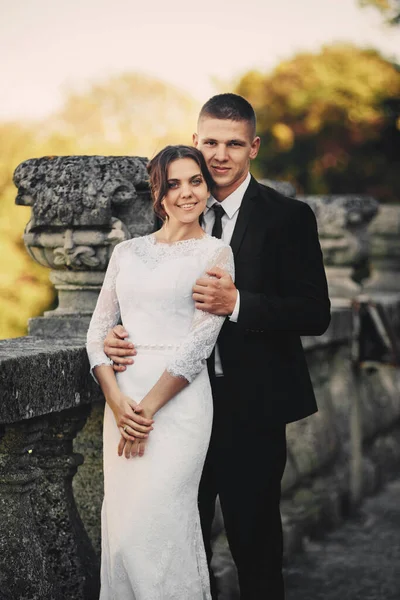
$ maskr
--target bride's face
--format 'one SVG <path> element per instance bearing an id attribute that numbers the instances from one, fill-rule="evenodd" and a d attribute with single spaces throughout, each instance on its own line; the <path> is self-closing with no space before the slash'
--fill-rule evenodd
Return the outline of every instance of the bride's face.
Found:
<path id="1" fill-rule="evenodd" d="M 176 220 L 182 223 L 189 224 L 199 219 L 200 214 L 204 211 L 209 193 L 207 186 L 198 164 L 190 158 L 182 158 L 174 161 L 169 165 L 168 172 L 168 191 L 163 200 L 162 205 L 170 220 Z"/>

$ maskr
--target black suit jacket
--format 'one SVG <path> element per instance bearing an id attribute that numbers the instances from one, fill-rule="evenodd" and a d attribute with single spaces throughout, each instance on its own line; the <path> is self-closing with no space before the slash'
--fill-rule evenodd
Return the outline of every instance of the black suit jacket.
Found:
<path id="1" fill-rule="evenodd" d="M 226 320 L 219 336 L 218 343 L 225 380 L 229 388 L 229 404 L 241 420 L 269 424 L 286 423 L 304 418 L 317 410 L 314 394 L 300 338 L 301 335 L 322 335 L 330 323 L 330 306 L 326 279 L 314 213 L 307 204 L 282 195 L 271 188 L 261 185 L 253 177 L 242 201 L 231 242 L 235 260 L 235 283 L 240 293 L 240 310 L 237 324 Z"/>

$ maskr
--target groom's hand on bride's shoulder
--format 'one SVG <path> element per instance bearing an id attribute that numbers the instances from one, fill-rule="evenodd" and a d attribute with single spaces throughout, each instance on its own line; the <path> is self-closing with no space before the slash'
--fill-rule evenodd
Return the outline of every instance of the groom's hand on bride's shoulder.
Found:
<path id="1" fill-rule="evenodd" d="M 118 325 L 109 331 L 104 341 L 104 352 L 113 362 L 114 371 L 120 372 L 126 370 L 126 365 L 133 364 L 134 361 L 132 357 L 136 355 L 136 351 L 132 342 L 124 338 L 128 338 L 128 333 L 122 325 Z"/>
<path id="2" fill-rule="evenodd" d="M 237 290 L 230 274 L 226 271 L 217 267 L 215 267 L 206 272 L 209 277 L 202 277 L 197 280 L 193 290 L 193 298 L 196 308 L 210 313 L 222 316 L 231 315 L 235 307 L 237 298 Z"/>

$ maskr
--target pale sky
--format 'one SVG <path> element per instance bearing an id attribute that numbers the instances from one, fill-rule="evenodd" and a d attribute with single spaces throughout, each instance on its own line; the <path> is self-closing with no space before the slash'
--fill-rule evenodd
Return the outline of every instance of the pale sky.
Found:
<path id="1" fill-rule="evenodd" d="M 268 71 L 283 59 L 291 57 L 298 51 L 316 51 L 324 44 L 343 41 L 376 48 L 389 58 L 400 60 L 400 28 L 389 29 L 383 25 L 381 15 L 373 9 L 360 9 L 355 0 L 199 0 L 71 0 L 0 0 L 0 119 L 45 117 L 60 106 L 67 90 L 77 88 L 122 72 L 140 72 L 154 75 L 187 91 L 202 103 L 217 90 L 212 85 L 213 76 L 227 81 L 253 68 Z"/>

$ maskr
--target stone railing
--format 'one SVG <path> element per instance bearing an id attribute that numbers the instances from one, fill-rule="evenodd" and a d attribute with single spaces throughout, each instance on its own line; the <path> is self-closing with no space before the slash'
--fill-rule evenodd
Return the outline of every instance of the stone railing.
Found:
<path id="1" fill-rule="evenodd" d="M 59 296 L 59 308 L 31 321 L 27 338 L 0 341 L 0 379 L 2 398 L 0 408 L 0 600 L 97 599 L 100 543 L 100 509 L 102 498 L 102 421 L 103 401 L 98 387 L 88 375 L 89 368 L 83 340 L 113 245 L 121 240 L 153 230 L 153 219 L 143 159 L 124 157 L 61 157 L 29 160 L 16 169 L 17 203 L 32 206 L 32 216 L 23 238 L 31 257 L 49 267 Z M 349 298 L 361 289 L 351 278 L 353 271 L 370 259 L 372 276 L 364 287 L 370 294 L 378 294 L 389 305 L 394 326 L 398 329 L 400 291 L 392 277 L 400 263 L 398 238 L 400 207 L 382 207 L 376 219 L 377 203 L 368 197 L 302 197 L 316 212 L 334 307 L 331 326 L 325 336 L 303 339 L 320 410 L 309 419 L 288 426 L 288 462 L 284 477 L 282 509 L 287 557 L 301 545 L 302 538 L 341 521 L 348 503 L 350 447 L 349 415 L 354 397 L 361 393 L 364 451 L 360 467 L 363 474 L 363 495 L 370 493 L 400 464 L 400 380 L 398 370 L 385 366 L 356 382 L 351 368 L 349 346 L 352 326 Z M 217 515 L 215 526 L 216 569 L 221 573 L 222 598 L 232 600 L 236 597 L 235 577 L 220 519 Z"/>
<path id="2" fill-rule="evenodd" d="M 82 340 L 59 340 L 28 337 L 0 342 L 0 380 L 1 392 L 0 417 L 0 599 L 5 600 L 38 600 L 74 598 L 98 598 L 98 559 L 84 527 L 75 503 L 72 482 L 78 467 L 83 461 L 83 455 L 73 452 L 73 442 L 77 434 L 85 425 L 93 403 L 101 401 L 97 387 L 87 376 L 87 360 Z"/>

